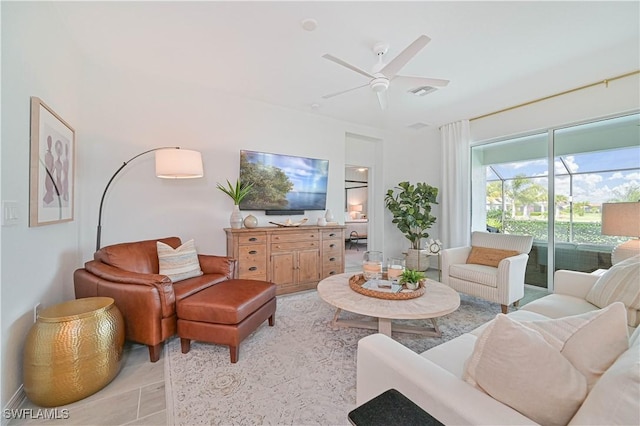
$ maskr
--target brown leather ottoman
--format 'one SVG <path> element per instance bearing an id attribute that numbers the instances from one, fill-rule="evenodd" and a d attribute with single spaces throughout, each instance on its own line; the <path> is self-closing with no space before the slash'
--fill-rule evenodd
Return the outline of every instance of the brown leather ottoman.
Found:
<path id="1" fill-rule="evenodd" d="M 189 352 L 191 339 L 215 344 L 228 345 L 230 350 L 231 363 L 237 363 L 240 342 L 250 334 L 263 322 L 268 319 L 269 326 L 273 326 L 276 307 L 276 285 L 265 281 L 240 279 L 233 279 L 221 282 L 181 300 L 177 301 L 177 331 L 181 341 L 182 353 Z"/>

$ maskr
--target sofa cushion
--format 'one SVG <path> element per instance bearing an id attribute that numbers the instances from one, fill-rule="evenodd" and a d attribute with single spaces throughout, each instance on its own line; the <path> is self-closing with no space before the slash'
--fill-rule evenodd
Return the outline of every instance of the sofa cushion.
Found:
<path id="1" fill-rule="evenodd" d="M 520 309 L 511 312 L 510 311 L 508 315 L 510 318 L 520 322 L 527 321 L 545 320 L 549 317 L 530 311 L 525 311 Z M 490 321 L 479 326 L 469 333 L 477 337 L 490 325 Z"/>
<path id="2" fill-rule="evenodd" d="M 473 264 L 452 264 L 449 269 L 449 277 L 481 284 L 495 288 L 497 287 L 497 277 L 498 269 L 490 266 Z"/>
<path id="3" fill-rule="evenodd" d="M 587 382 L 585 377 L 556 349 L 547 342 L 539 332 L 525 326 L 503 314 L 498 314 L 477 340 L 474 351 L 469 359 L 464 377 L 466 381 L 484 391 L 495 399 L 513 408 L 539 424 L 550 425 L 566 425 L 581 405 L 587 394 Z"/>
<path id="4" fill-rule="evenodd" d="M 640 255 L 625 260 L 613 266 L 602 275 L 600 277 L 593 286 L 587 295 L 586 300 L 599 307 L 604 307 L 616 301 L 622 302 L 630 312 L 628 314 L 628 322 L 629 326 L 634 327 L 638 326 L 638 316 L 636 311 L 640 310 L 640 286 L 638 277 L 640 276 Z"/>
<path id="5" fill-rule="evenodd" d="M 159 274 L 168 276 L 173 282 L 176 282 L 190 278 L 199 276 L 203 274 L 199 262 L 193 238 L 175 249 L 168 245 L 159 241 L 157 243 L 157 254 L 159 262 Z"/>
<path id="6" fill-rule="evenodd" d="M 501 260 L 506 259 L 504 258 L 515 256 L 519 254 L 519 252 L 515 250 L 506 250 L 486 247 L 472 246 L 471 251 L 467 259 L 467 264 L 476 264 L 490 266 L 497 268 Z"/>
<path id="7" fill-rule="evenodd" d="M 448 371 L 459 378 L 463 377 L 465 362 L 470 354 L 473 350 L 477 337 L 469 333 L 465 333 L 458 337 L 436 346 L 422 353 L 421 356 L 433 362 L 442 368 Z"/>
<path id="8" fill-rule="evenodd" d="M 630 348 L 619 357 L 614 363 L 602 376 L 593 388 L 578 411 L 569 423 L 572 425 L 640 425 L 640 410 L 637 405 L 640 400 L 640 328 L 637 328 L 630 340 Z"/>
<path id="9" fill-rule="evenodd" d="M 561 294 L 550 294 L 541 298 L 531 302 L 521 307 L 521 310 L 534 312 L 545 316 L 549 318 L 558 318 L 590 312 L 598 309 L 598 307 L 586 301 L 585 299 L 573 296 Z"/>

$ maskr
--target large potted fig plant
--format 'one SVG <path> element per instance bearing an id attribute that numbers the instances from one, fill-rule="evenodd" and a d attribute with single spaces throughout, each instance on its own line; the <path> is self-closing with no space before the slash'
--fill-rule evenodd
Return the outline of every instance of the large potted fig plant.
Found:
<path id="1" fill-rule="evenodd" d="M 385 196 L 385 205 L 393 215 L 392 221 L 411 243 L 406 258 L 406 268 L 425 272 L 429 267 L 429 251 L 422 248 L 422 241 L 429 237 L 428 229 L 435 223 L 436 217 L 431 214 L 432 205 L 437 203 L 438 188 L 420 182 L 414 185 L 406 181 L 400 183 L 393 189 L 388 190 Z"/>

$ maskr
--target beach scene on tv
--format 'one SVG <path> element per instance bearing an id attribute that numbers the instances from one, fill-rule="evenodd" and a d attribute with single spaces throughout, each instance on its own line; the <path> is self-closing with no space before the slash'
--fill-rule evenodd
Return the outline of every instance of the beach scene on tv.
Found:
<path id="1" fill-rule="evenodd" d="M 328 176 L 328 160 L 317 159 L 243 150 L 240 153 L 240 182 L 253 184 L 251 191 L 240 203 L 240 210 L 324 210 L 326 206 L 326 200 Z"/>

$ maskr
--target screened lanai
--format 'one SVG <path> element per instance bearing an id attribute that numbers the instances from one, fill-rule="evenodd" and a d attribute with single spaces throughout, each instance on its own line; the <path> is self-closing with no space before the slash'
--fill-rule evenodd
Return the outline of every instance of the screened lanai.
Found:
<path id="1" fill-rule="evenodd" d="M 550 285 L 554 269 L 566 269 L 591 272 L 611 267 L 611 249 L 628 240 L 628 236 L 601 234 L 602 203 L 640 202 L 640 116 L 635 113 L 562 128 L 550 129 L 534 134 L 472 146 L 472 207 L 473 229 L 486 229 L 492 232 L 534 235 L 534 245 L 530 255 L 526 278 L 528 284 L 546 287 Z"/>

